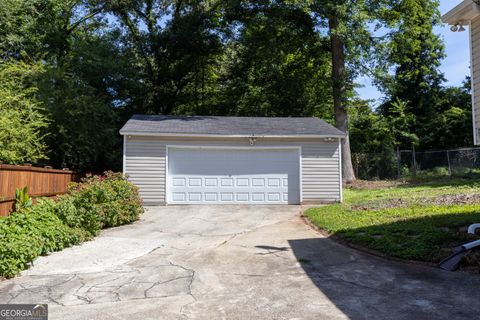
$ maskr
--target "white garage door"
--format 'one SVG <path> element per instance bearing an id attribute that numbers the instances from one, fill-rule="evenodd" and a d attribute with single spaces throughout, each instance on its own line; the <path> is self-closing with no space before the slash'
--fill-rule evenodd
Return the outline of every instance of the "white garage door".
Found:
<path id="1" fill-rule="evenodd" d="M 233 203 L 296 204 L 300 203 L 299 170 L 299 149 L 223 149 L 201 148 L 177 148 L 169 147 L 168 152 L 167 202 L 171 204 L 202 203 Z"/>

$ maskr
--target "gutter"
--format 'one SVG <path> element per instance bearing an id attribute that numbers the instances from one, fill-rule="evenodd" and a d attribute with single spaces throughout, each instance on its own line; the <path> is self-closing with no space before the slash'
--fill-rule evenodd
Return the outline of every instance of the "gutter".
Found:
<path id="1" fill-rule="evenodd" d="M 144 132 L 134 132 L 132 131 L 128 132 L 124 131 L 120 131 L 120 135 L 127 136 L 129 135 L 134 136 L 144 136 L 167 137 L 183 137 L 206 138 L 262 138 L 334 138 L 341 139 L 345 138 L 345 134 L 335 134 L 319 135 L 315 134 L 307 135 L 253 135 L 233 135 L 211 134 L 194 134 L 172 133 L 166 133 Z"/>

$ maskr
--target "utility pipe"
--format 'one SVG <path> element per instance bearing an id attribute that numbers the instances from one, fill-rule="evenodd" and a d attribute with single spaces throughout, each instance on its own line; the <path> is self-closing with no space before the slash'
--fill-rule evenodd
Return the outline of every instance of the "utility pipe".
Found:
<path id="1" fill-rule="evenodd" d="M 476 224 L 471 224 L 468 228 L 467 232 L 470 234 L 475 234 L 476 229 L 480 229 L 480 223 L 474 223 Z"/>
<path id="2" fill-rule="evenodd" d="M 462 246 L 465 250 L 469 250 L 478 246 L 480 246 L 480 240 L 475 240 L 477 241 L 470 242 L 462 245 L 461 248 Z"/>
<path id="3" fill-rule="evenodd" d="M 469 251 L 475 248 L 480 247 L 480 240 L 477 240 L 464 244 L 453 249 L 454 253 L 439 263 L 439 267 L 445 270 L 453 271 L 457 269 L 460 262 L 464 256 L 466 256 Z M 480 229 L 480 223 L 476 223 L 469 226 L 467 230 L 469 234 L 475 234 L 475 230 Z"/>

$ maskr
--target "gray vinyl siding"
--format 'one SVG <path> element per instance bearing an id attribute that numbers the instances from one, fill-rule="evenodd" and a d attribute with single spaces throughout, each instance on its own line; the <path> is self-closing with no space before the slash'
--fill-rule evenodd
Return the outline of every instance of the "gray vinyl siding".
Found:
<path id="1" fill-rule="evenodd" d="M 471 62 L 472 84 L 473 105 L 472 109 L 474 116 L 474 133 L 476 136 L 476 145 L 480 144 L 479 130 L 480 126 L 480 16 L 471 21 Z"/>
<path id="2" fill-rule="evenodd" d="M 165 204 L 165 197 L 167 145 L 184 146 L 224 146 L 228 147 L 237 146 L 250 146 L 248 140 L 239 138 L 234 139 L 180 138 L 172 138 L 164 139 L 158 137 L 126 136 L 125 146 L 124 173 L 128 175 L 129 180 L 139 187 L 141 196 L 145 204 Z M 341 186 L 339 152 L 339 145 L 338 140 L 331 142 L 325 142 L 321 139 L 265 139 L 259 138 L 255 146 L 301 146 L 301 194 L 303 203 L 316 203 L 341 201 Z"/>
<path id="3" fill-rule="evenodd" d="M 314 202 L 321 201 L 319 202 L 340 201 L 341 186 L 340 185 L 340 173 L 339 148 L 338 141 L 334 143 L 302 143 L 302 177 L 301 179 L 303 203 Z"/>
<path id="4" fill-rule="evenodd" d="M 125 145 L 125 164 L 124 173 L 128 175 L 129 180 L 139 187 L 140 194 L 145 204 L 162 204 L 166 201 L 164 199 L 165 189 L 165 174 L 166 152 L 165 145 L 160 144 L 158 140 L 150 139 L 139 139 L 135 138 L 129 139 L 127 137 Z"/>

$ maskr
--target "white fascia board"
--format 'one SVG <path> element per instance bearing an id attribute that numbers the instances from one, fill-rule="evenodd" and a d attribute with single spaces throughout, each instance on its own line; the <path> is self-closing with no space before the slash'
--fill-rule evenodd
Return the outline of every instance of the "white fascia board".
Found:
<path id="1" fill-rule="evenodd" d="M 459 25 L 468 26 L 470 21 L 480 15 L 480 7 L 471 0 L 465 0 L 441 17 L 442 21 L 450 25 Z"/>
<path id="2" fill-rule="evenodd" d="M 232 135 L 210 134 L 191 134 L 169 133 L 164 133 L 142 132 L 122 132 L 121 130 L 120 135 L 127 136 L 129 135 L 134 136 L 145 136 L 168 137 L 182 137 L 205 138 L 249 138 L 253 137 L 258 138 L 345 138 L 345 135 L 283 135 Z"/>

